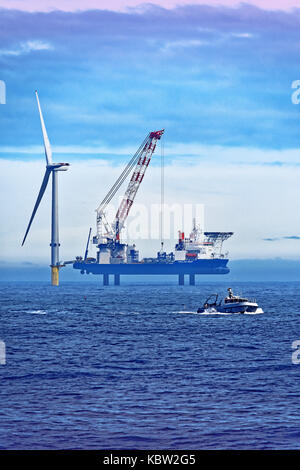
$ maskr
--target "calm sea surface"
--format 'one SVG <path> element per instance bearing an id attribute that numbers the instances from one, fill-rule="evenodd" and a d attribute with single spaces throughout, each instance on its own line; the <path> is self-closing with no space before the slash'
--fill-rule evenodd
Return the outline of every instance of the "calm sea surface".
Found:
<path id="1" fill-rule="evenodd" d="M 258 315 L 202 315 L 180 311 L 195 312 L 210 293 L 218 292 L 224 297 L 228 286 L 225 282 L 190 286 L 136 284 L 104 287 L 80 282 L 63 284 L 57 289 L 42 283 L 0 283 L 1 311 L 0 338 L 6 345 L 6 365 L 0 365 L 0 448 L 5 449 L 284 449 L 300 449 L 300 365 L 292 364 L 292 342 L 300 339 L 300 283 L 231 283 L 234 290 L 257 299 L 266 313 Z"/>

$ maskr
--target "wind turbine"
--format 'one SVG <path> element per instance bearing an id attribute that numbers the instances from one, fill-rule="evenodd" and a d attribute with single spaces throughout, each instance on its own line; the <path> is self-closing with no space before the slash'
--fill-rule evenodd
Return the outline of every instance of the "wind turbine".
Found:
<path id="1" fill-rule="evenodd" d="M 65 171 L 68 169 L 69 163 L 53 163 L 52 158 L 52 152 L 45 125 L 37 91 L 35 91 L 39 113 L 42 130 L 44 145 L 46 160 L 46 170 L 38 196 L 21 246 L 23 246 L 38 208 L 44 194 L 51 174 L 52 174 L 52 209 L 51 232 L 51 244 L 50 242 L 51 250 L 51 283 L 54 287 L 59 285 L 59 269 L 61 266 L 59 260 L 59 245 L 58 210 L 58 171 Z"/>

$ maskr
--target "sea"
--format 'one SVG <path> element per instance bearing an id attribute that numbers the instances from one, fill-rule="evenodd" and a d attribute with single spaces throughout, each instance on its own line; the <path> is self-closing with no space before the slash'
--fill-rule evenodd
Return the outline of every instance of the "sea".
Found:
<path id="1" fill-rule="evenodd" d="M 0 449 L 175 449 L 179 450 L 226 449 L 300 449 L 300 356 L 297 351 L 300 347 L 300 282 L 231 283 L 234 292 L 256 299 L 264 312 L 260 314 L 196 314 L 197 309 L 212 292 L 225 298 L 228 282 L 202 282 L 198 278 L 196 286 L 179 286 L 172 282 L 158 283 L 129 281 L 119 286 L 104 287 L 97 283 L 64 282 L 57 289 L 44 282 L 0 282 L 0 345 L 2 349 L 0 368 Z"/>

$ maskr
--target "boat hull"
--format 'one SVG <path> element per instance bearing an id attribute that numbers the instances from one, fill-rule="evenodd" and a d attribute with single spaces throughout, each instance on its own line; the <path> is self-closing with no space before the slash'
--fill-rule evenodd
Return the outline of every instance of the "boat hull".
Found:
<path id="1" fill-rule="evenodd" d="M 158 275 L 199 274 L 206 275 L 213 274 L 217 275 L 229 273 L 229 268 L 227 267 L 228 259 L 200 259 L 190 262 L 184 262 L 176 261 L 172 263 L 142 263 L 144 262 L 136 263 L 106 264 L 92 263 L 81 261 L 73 263 L 73 268 L 81 271 L 83 273 L 91 273 L 96 275 L 101 274 L 137 275 Z"/>
<path id="2" fill-rule="evenodd" d="M 216 305 L 206 308 L 205 307 L 197 309 L 197 313 L 229 313 L 233 314 L 236 313 L 251 313 L 255 314 L 260 313 L 264 313 L 262 309 L 260 307 L 259 308 L 257 303 L 249 302 L 239 302 L 241 303 L 231 304 Z"/>

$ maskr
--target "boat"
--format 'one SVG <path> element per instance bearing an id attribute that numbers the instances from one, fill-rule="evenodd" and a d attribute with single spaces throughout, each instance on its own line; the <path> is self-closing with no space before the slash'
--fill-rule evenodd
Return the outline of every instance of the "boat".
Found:
<path id="1" fill-rule="evenodd" d="M 185 281 L 185 275 L 189 276 L 189 285 L 195 285 L 195 275 L 221 275 L 229 273 L 228 262 L 228 252 L 223 253 L 223 243 L 232 236 L 233 232 L 205 232 L 203 226 L 196 225 L 196 219 L 194 219 L 192 231 L 187 238 L 183 231 L 179 231 L 179 237 L 174 250 L 168 253 L 164 249 L 164 243 L 161 236 L 161 248 L 156 256 L 139 259 L 139 251 L 134 244 L 130 245 L 121 241 L 121 235 L 127 218 L 158 142 L 164 134 L 164 129 L 157 131 L 150 132 L 106 195 L 96 210 L 97 215 L 96 222 L 96 233 L 91 242 L 97 246 L 97 252 L 96 257 L 88 257 L 88 250 L 91 232 L 90 228 L 84 259 L 78 255 L 75 260 L 65 262 L 64 264 L 73 264 L 73 268 L 84 274 L 103 275 L 103 285 L 109 285 L 109 276 L 113 274 L 115 285 L 120 285 L 120 275 L 177 275 L 179 285 L 183 285 Z M 109 204 L 115 196 L 123 183 L 132 171 L 131 178 L 112 223 L 108 221 L 106 212 Z M 163 214 L 163 204 L 160 212 Z"/>
<path id="2" fill-rule="evenodd" d="M 263 310 L 257 304 L 256 300 L 250 300 L 234 294 L 231 288 L 227 288 L 228 294 L 223 303 L 222 301 L 218 302 L 218 294 L 214 294 L 210 295 L 201 308 L 198 308 L 197 313 L 259 313 L 263 313 Z"/>
<path id="3" fill-rule="evenodd" d="M 73 263 L 73 268 L 79 270 L 83 274 L 88 274 L 103 275 L 104 286 L 108 284 L 108 275 L 115 275 L 115 284 L 119 284 L 120 280 L 120 275 L 179 275 L 179 284 L 184 284 L 184 276 L 189 275 L 191 284 L 195 284 L 195 275 L 205 275 L 209 274 L 220 275 L 229 273 L 228 262 L 228 253 L 223 254 L 222 249 L 223 242 L 234 234 L 231 232 L 203 232 L 199 226 L 197 227 L 194 220 L 193 230 L 188 238 L 184 233 L 180 231 L 178 241 L 173 252 L 167 253 L 162 250 L 158 252 L 156 257 L 139 259 L 139 252 L 134 245 L 128 245 L 118 241 L 108 242 L 105 240 L 98 243 L 98 247 L 97 258 L 77 257 Z"/>

